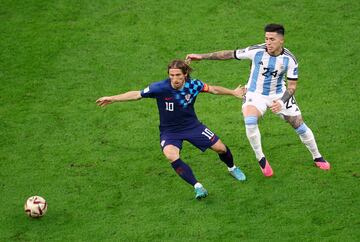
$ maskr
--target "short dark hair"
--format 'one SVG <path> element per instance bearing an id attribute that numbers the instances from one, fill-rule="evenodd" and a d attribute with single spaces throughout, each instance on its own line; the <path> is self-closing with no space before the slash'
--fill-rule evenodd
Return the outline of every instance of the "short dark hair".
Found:
<path id="1" fill-rule="evenodd" d="M 271 23 L 271 24 L 266 25 L 264 29 L 265 32 L 275 32 L 284 36 L 285 32 L 285 30 L 283 26 L 283 25 Z"/>
<path id="2" fill-rule="evenodd" d="M 168 66 L 168 74 L 170 69 L 180 69 L 184 75 L 187 74 L 187 78 L 190 78 L 190 73 L 192 72 L 192 68 L 182 60 L 174 60 L 170 62 Z"/>

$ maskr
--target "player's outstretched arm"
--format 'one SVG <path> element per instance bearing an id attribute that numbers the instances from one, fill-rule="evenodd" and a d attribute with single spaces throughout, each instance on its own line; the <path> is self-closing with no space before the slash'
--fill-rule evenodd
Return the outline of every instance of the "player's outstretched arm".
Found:
<path id="1" fill-rule="evenodd" d="M 96 100 L 97 105 L 102 107 L 112 103 L 115 102 L 129 101 L 133 101 L 138 100 L 142 98 L 141 93 L 140 91 L 131 91 L 121 94 L 112 96 L 108 96 L 102 97 Z"/>
<path id="2" fill-rule="evenodd" d="M 239 85 L 238 87 L 232 90 L 224 87 L 218 86 L 209 86 L 209 88 L 208 92 L 217 95 L 232 95 L 238 98 L 243 98 L 243 97 L 246 92 L 246 88 Z"/>
<path id="3" fill-rule="evenodd" d="M 200 54 L 188 54 L 185 59 L 188 63 L 192 60 L 224 60 L 233 59 L 235 58 L 234 54 L 234 50 L 224 50 L 222 51 L 214 52 L 210 53 Z"/>

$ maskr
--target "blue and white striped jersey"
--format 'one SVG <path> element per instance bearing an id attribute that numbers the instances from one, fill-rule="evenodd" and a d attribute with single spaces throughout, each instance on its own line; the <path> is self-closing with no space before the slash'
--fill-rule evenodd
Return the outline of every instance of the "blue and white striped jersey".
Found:
<path id="1" fill-rule="evenodd" d="M 286 89 L 285 83 L 286 79 L 291 80 L 298 80 L 298 64 L 295 57 L 288 49 L 284 48 L 282 53 L 280 55 L 276 56 L 269 55 L 266 50 L 265 44 L 261 44 L 248 47 L 244 49 L 239 49 L 235 50 L 235 59 L 248 59 L 252 60 L 251 71 L 247 85 L 248 91 L 258 93 L 266 96 L 279 94 L 283 93 Z"/>

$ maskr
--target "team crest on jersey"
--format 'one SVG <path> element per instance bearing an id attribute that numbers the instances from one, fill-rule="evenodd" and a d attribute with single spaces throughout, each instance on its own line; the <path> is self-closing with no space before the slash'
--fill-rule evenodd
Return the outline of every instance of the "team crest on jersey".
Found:
<path id="1" fill-rule="evenodd" d="M 278 71 L 279 75 L 285 73 L 286 69 L 285 71 L 285 66 L 281 64 L 276 67 Z"/>
<path id="2" fill-rule="evenodd" d="M 204 84 L 199 80 L 193 79 L 185 82 L 185 84 L 183 88 L 177 92 L 175 97 L 179 104 L 184 108 L 185 108 L 194 101 L 197 95 L 203 90 Z"/>

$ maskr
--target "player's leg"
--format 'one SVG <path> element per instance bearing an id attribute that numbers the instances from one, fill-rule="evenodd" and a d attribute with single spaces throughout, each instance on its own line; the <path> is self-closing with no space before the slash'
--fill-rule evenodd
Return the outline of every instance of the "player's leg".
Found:
<path id="1" fill-rule="evenodd" d="M 258 108 L 253 105 L 245 105 L 248 103 L 245 103 L 242 110 L 244 118 L 246 133 L 246 135 L 254 152 L 259 164 L 262 171 L 265 176 L 269 177 L 273 175 L 273 171 L 262 150 L 261 137 L 260 131 L 258 125 L 258 120 L 260 116 L 261 118 L 262 113 Z M 263 110 L 263 107 L 260 108 Z M 266 111 L 266 107 L 265 105 L 265 109 Z"/>
<path id="2" fill-rule="evenodd" d="M 227 166 L 229 171 L 236 179 L 241 180 L 245 180 L 246 178 L 242 171 L 234 165 L 233 157 L 231 152 L 229 148 L 225 145 L 222 142 L 217 135 L 204 125 L 202 124 L 190 130 L 186 135 L 186 140 L 188 141 L 203 152 L 207 149 L 210 148 L 216 152 L 217 152 L 220 158 Z"/>
<path id="3" fill-rule="evenodd" d="M 226 164 L 231 175 L 238 180 L 243 181 L 247 180 L 245 175 L 241 170 L 240 168 L 236 167 L 234 163 L 232 154 L 230 149 L 219 139 L 218 139 L 216 143 L 211 146 L 210 148 L 217 153 L 218 153 L 220 160 L 224 162 Z"/>
<path id="4" fill-rule="evenodd" d="M 294 128 L 303 144 L 305 145 L 312 155 L 315 165 L 321 169 L 325 170 L 329 170 L 330 168 L 330 163 L 329 163 L 323 158 L 318 149 L 316 141 L 314 135 L 312 131 L 304 122 L 301 113 L 300 115 L 294 116 L 288 116 L 284 115 L 284 119 Z"/>
<path id="5" fill-rule="evenodd" d="M 164 147 L 163 152 L 165 156 L 170 162 L 173 168 L 180 177 L 188 183 L 193 186 L 198 182 L 194 175 L 192 170 L 185 162 L 180 159 L 180 154 L 179 156 L 180 151 L 179 148 L 173 145 L 168 145 Z"/>
<path id="6" fill-rule="evenodd" d="M 199 183 L 194 174 L 190 166 L 183 161 L 180 157 L 180 151 L 182 147 L 182 140 L 176 138 L 178 137 L 170 137 L 175 135 L 161 134 L 161 146 L 163 150 L 163 153 L 168 160 L 170 161 L 171 165 L 177 174 L 184 180 L 189 184 L 193 186 L 195 190 L 195 198 L 200 199 L 206 197 L 208 194 L 205 188 Z"/>

